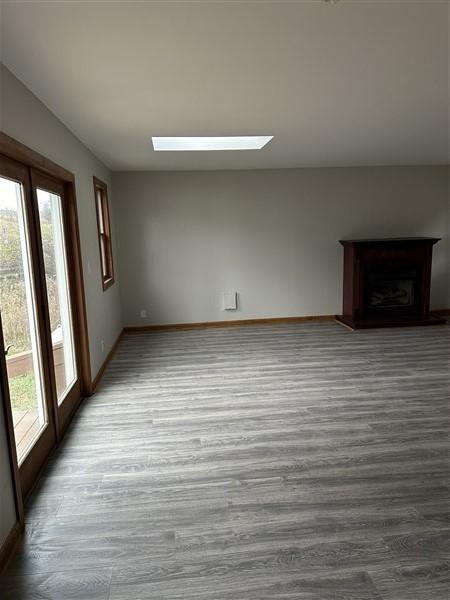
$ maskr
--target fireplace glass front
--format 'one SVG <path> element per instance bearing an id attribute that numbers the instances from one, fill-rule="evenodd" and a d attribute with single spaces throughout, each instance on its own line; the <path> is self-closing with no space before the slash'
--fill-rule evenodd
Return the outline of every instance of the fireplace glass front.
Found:
<path id="1" fill-rule="evenodd" d="M 405 272 L 394 275 L 380 274 L 369 274 L 367 284 L 367 307 L 370 309 L 384 309 L 393 308 L 412 307 L 415 302 L 415 288 L 416 274 L 412 272 Z"/>

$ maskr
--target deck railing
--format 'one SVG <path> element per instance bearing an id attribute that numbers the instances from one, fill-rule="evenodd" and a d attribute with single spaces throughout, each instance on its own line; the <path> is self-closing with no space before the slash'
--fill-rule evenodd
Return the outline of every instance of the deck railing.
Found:
<path id="1" fill-rule="evenodd" d="M 32 351 L 25 351 L 7 357 L 6 361 L 8 376 L 10 379 L 21 375 L 29 374 L 33 374 L 33 362 Z M 65 379 L 64 357 L 63 344 L 62 340 L 57 342 L 53 343 L 53 357 L 55 365 L 55 373 L 57 390 L 64 390 L 66 384 Z"/>

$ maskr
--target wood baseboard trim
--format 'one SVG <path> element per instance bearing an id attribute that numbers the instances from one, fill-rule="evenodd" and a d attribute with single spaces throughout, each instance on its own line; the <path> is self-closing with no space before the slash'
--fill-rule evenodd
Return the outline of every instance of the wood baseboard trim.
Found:
<path id="1" fill-rule="evenodd" d="M 22 535 L 24 527 L 20 522 L 16 522 L 7 537 L 0 549 L 0 574 L 2 574 L 13 555 L 16 547 Z"/>
<path id="2" fill-rule="evenodd" d="M 160 331 L 171 330 L 201 329 L 206 328 L 222 328 L 239 326 L 256 325 L 287 324 L 292 323 L 315 322 L 334 321 L 334 315 L 318 315 L 314 316 L 288 317 L 250 319 L 189 323 L 167 324 L 139 326 L 132 326 L 124 327 L 123 333 Z"/>
<path id="3" fill-rule="evenodd" d="M 105 370 L 109 363 L 112 359 L 117 349 L 119 343 L 124 333 L 124 330 L 122 330 L 113 345 L 95 377 L 92 381 L 90 388 L 90 395 L 94 394 L 99 384 Z"/>

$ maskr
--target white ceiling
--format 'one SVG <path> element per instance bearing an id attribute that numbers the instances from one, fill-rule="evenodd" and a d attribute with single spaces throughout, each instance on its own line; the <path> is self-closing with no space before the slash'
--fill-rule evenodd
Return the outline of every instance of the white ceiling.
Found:
<path id="1" fill-rule="evenodd" d="M 448 163 L 448 2 L 428 0 L 342 0 L 334 5 L 320 0 L 296 1 L 122 2 L 95 1 L 25 2 L 15 1 L 3 3 L 2 48 L 4 63 L 109 167 L 116 170 L 273 168 L 284 167 L 413 164 Z M 275 135 L 275 139 L 261 151 L 173 153 L 154 153 L 150 136 L 166 136 L 209 135 Z"/>

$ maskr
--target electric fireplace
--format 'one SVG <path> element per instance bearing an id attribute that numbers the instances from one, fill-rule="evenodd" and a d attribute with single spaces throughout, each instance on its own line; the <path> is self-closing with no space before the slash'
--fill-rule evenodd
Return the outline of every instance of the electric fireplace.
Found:
<path id="1" fill-rule="evenodd" d="M 439 324 L 446 321 L 430 315 L 429 306 L 432 254 L 433 245 L 438 242 L 439 238 L 396 238 L 392 239 L 358 240 L 341 240 L 344 250 L 343 314 L 336 316 L 337 320 L 353 329 L 385 326 L 428 325 Z"/>

